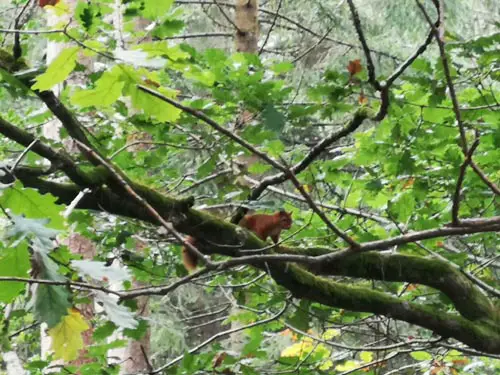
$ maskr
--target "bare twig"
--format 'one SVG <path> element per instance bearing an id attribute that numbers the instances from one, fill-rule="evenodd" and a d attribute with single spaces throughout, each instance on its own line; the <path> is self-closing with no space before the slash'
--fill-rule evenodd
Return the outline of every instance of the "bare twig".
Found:
<path id="1" fill-rule="evenodd" d="M 151 363 L 147 353 L 143 345 L 140 345 L 140 348 L 143 356 L 146 363 L 147 371 L 149 372 L 153 371 L 153 367 Z"/>
<path id="2" fill-rule="evenodd" d="M 446 54 L 444 43 L 440 36 L 440 31 L 432 22 L 424 6 L 420 2 L 419 0 L 416 0 L 417 5 L 420 9 L 424 17 L 431 27 L 434 33 L 435 38 L 439 48 L 444 73 L 448 89 L 459 130 L 461 142 L 461 147 L 465 157 L 468 153 L 468 147 L 465 127 L 463 122 L 459 105 L 449 66 L 448 58 Z M 483 181 L 496 195 L 500 195 L 500 188 L 496 186 L 476 164 L 472 159 L 469 163 L 475 172 Z M 434 4 L 437 5 L 438 15 L 439 19 L 442 19 L 441 11 L 442 9 L 441 4 L 434 0 Z"/>
<path id="3" fill-rule="evenodd" d="M 271 25 L 268 31 L 265 39 L 262 45 L 258 54 L 259 55 L 261 55 L 268 41 L 272 31 L 276 23 L 282 4 L 282 0 L 279 0 L 279 2 Z"/>
<path id="4" fill-rule="evenodd" d="M 456 187 L 453 199 L 452 214 L 452 225 L 459 225 L 459 214 L 460 198 L 461 190 L 467 167 L 470 163 L 472 159 L 472 156 L 479 144 L 479 138 L 477 138 L 473 144 L 467 154 L 464 161 L 461 165 L 459 175 L 457 180 Z"/>
<path id="5" fill-rule="evenodd" d="M 6 29 L 0 28 L 0 32 L 3 33 L 13 33 L 26 34 L 33 35 L 46 34 L 63 33 L 64 31 L 63 29 L 45 30 L 26 30 Z"/>
<path id="6" fill-rule="evenodd" d="M 240 137 L 219 124 L 207 116 L 202 112 L 186 106 L 172 99 L 165 96 L 154 90 L 142 85 L 136 85 L 139 89 L 161 100 L 166 102 L 179 109 L 201 120 L 219 132 L 231 139 L 262 159 L 272 166 L 282 171 L 286 169 L 279 163 L 270 157 L 265 153 L 260 151 Z"/>
<path id="7" fill-rule="evenodd" d="M 471 167 L 479 177 L 490 189 L 493 192 L 497 195 L 500 195 L 500 187 L 499 187 L 488 178 L 482 169 L 478 166 L 476 164 L 472 159 L 470 163 Z"/>
<path id="8" fill-rule="evenodd" d="M 371 55 L 371 51 L 369 48 L 361 26 L 359 15 L 355 6 L 352 0 L 347 0 L 351 13 L 353 22 L 360 42 L 366 58 L 368 74 L 368 79 L 370 83 L 377 91 L 381 91 L 381 84 L 376 80 L 375 67 Z"/>
<path id="9" fill-rule="evenodd" d="M 231 334 L 237 332 L 251 328 L 277 320 L 286 310 L 289 304 L 285 304 L 283 308 L 279 312 L 272 316 L 268 318 L 251 323 L 250 324 L 235 328 L 220 332 L 217 333 L 195 347 L 187 351 L 189 354 L 193 354 L 214 341 L 220 338 Z M 157 374 L 162 372 L 168 368 L 174 365 L 180 361 L 184 358 L 184 354 L 177 357 L 166 364 L 149 373 L 152 374 Z"/>
<path id="10" fill-rule="evenodd" d="M 112 290 L 103 286 L 96 285 L 92 285 L 87 283 L 70 281 L 59 281 L 43 279 L 35 279 L 19 277 L 0 276 L 0 282 L 17 282 L 29 284 L 39 284 L 59 286 L 63 286 L 77 288 L 92 290 L 96 290 L 115 295 L 120 297 L 121 293 L 120 292 Z"/>
<path id="11" fill-rule="evenodd" d="M 228 16 L 222 7 L 217 0 L 212 0 L 214 4 L 218 7 L 219 10 L 227 21 L 232 25 L 235 29 L 236 30 L 240 32 L 240 30 L 233 20 Z"/>
<path id="12" fill-rule="evenodd" d="M 198 147 L 193 147 L 170 143 L 165 142 L 145 141 L 133 141 L 135 142 L 128 143 L 121 147 L 109 156 L 110 160 L 117 156 L 120 153 L 126 149 L 132 147 L 136 145 L 147 145 L 162 146 L 166 146 L 174 148 L 184 149 L 191 150 L 200 150 L 204 148 Z"/>
<path id="13" fill-rule="evenodd" d="M 224 37 L 228 38 L 229 37 L 233 37 L 234 33 L 213 32 L 208 32 L 206 33 L 200 33 L 186 34 L 168 37 L 162 38 L 162 40 L 169 40 L 186 39 L 203 38 Z"/>
<path id="14" fill-rule="evenodd" d="M 317 206 L 313 200 L 300 183 L 291 169 L 288 169 L 288 174 L 291 181 L 304 198 L 310 207 L 322 220 L 327 226 L 331 230 L 349 244 L 350 247 L 354 250 L 360 249 L 360 245 L 349 236 L 338 228 L 333 224 L 322 210 Z M 281 161 L 286 165 L 284 160 Z"/>
<path id="15" fill-rule="evenodd" d="M 18 165 L 23 159 L 31 149 L 38 141 L 38 138 L 35 138 L 23 151 L 15 161 L 11 168 L 9 172 L 12 174 L 14 174 L 14 172 Z"/>
<path id="16" fill-rule="evenodd" d="M 226 175 L 232 172 L 232 169 L 228 168 L 210 175 L 200 180 L 196 181 L 191 185 L 179 191 L 179 194 L 184 194 L 189 191 L 207 182 L 215 179 L 221 176 Z"/>
<path id="17" fill-rule="evenodd" d="M 331 31 L 336 25 L 332 25 L 318 41 L 293 60 L 292 63 L 294 64 L 296 63 L 315 49 L 326 39 L 328 35 Z"/>
<path id="18" fill-rule="evenodd" d="M 386 83 L 386 87 L 390 87 L 393 83 L 421 54 L 423 54 L 432 41 L 434 34 L 434 30 L 433 32 L 432 28 L 425 40 L 414 53 L 410 56 L 387 78 Z"/>

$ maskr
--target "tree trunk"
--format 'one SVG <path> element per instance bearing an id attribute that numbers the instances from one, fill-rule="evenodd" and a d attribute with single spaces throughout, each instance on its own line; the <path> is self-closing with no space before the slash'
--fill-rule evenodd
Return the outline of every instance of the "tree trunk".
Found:
<path id="1" fill-rule="evenodd" d="M 235 24 L 237 28 L 236 35 L 236 49 L 238 52 L 255 53 L 257 52 L 259 36 L 258 9 L 258 0 L 236 0 L 235 15 Z"/>

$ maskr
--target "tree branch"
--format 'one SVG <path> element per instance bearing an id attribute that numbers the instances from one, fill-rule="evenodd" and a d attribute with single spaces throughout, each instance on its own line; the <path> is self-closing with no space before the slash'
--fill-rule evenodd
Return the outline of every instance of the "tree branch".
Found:
<path id="1" fill-rule="evenodd" d="M 341 139 L 354 132 L 363 122 L 369 116 L 369 112 L 365 109 L 359 109 L 348 124 L 338 131 L 333 133 L 319 142 L 313 147 L 310 150 L 302 160 L 291 168 L 291 172 L 296 175 L 300 173 L 304 170 L 333 143 Z M 283 172 L 264 178 L 256 188 L 254 188 L 247 200 L 257 200 L 267 188 L 267 187 L 279 184 L 287 180 L 287 176 L 284 170 Z M 231 222 L 234 223 L 238 223 L 247 211 L 243 207 L 232 217 Z"/>
<path id="2" fill-rule="evenodd" d="M 370 311 L 390 316 L 431 329 L 443 336 L 454 337 L 479 350 L 493 352 L 500 350 L 500 341 L 497 327 L 492 324 L 493 317 L 472 323 L 463 318 L 441 312 L 434 312 L 424 307 L 402 301 L 379 292 L 333 283 L 329 280 L 316 277 L 300 267 L 283 262 L 297 262 L 313 268 L 320 265 L 332 266 L 335 262 L 346 261 L 353 255 L 351 251 L 342 251 L 332 254 L 312 255 L 286 254 L 287 249 L 283 247 L 283 254 L 244 256 L 224 262 L 214 263 L 214 267 L 222 269 L 232 267 L 239 264 L 250 264 L 270 270 L 272 277 L 296 296 L 333 306 L 359 311 Z M 207 253 L 215 252 L 238 257 L 238 246 L 243 249 L 257 249 L 265 244 L 250 233 L 243 239 L 237 227 L 206 214 L 188 208 L 179 201 L 156 193 L 152 190 L 142 187 L 141 194 L 148 197 L 148 201 L 161 216 L 173 221 L 176 230 L 206 239 L 211 242 L 210 246 L 201 248 Z M 443 227 L 430 230 L 416 232 L 383 240 L 359 244 L 362 251 L 380 250 L 397 245 L 414 242 L 423 239 L 500 230 L 500 217 L 488 218 L 464 219 L 458 227 Z M 79 207 L 97 210 L 109 209 L 110 213 L 123 214 L 157 223 L 157 218 L 139 203 L 126 198 L 123 188 L 118 193 L 104 187 L 97 192 L 86 195 L 79 203 Z M 27 176 L 21 173 L 19 177 L 23 182 L 50 192 L 67 203 L 71 202 L 81 189 L 79 186 L 58 184 L 41 180 L 39 177 Z M 437 280 L 442 274 L 442 269 L 438 267 L 429 271 Z M 464 315 L 474 314 L 457 303 Z M 404 276 L 410 278 L 412 273 L 409 269 Z M 444 284 L 435 284 L 443 289 L 449 287 Z M 476 294 L 469 291 L 466 295 L 471 298 Z M 348 252 L 350 256 L 343 259 L 342 253 Z M 376 268 L 370 272 L 376 274 Z M 38 142 L 33 147 L 41 146 Z M 446 293 L 454 293 L 447 289 Z M 479 312 L 488 310 L 481 308 Z M 146 290 L 139 292 L 145 294 Z"/>
<path id="3" fill-rule="evenodd" d="M 467 154 L 463 163 L 462 163 L 457 181 L 456 187 L 453 199 L 452 214 L 452 225 L 459 225 L 459 214 L 460 200 L 461 190 L 467 167 L 470 163 L 472 159 L 472 156 L 479 144 L 479 138 L 477 138 L 473 144 Z"/>
<path id="4" fill-rule="evenodd" d="M 434 36 L 438 45 L 444 73 L 456 120 L 458 125 L 461 142 L 461 146 L 464 156 L 467 157 L 469 149 L 468 148 L 466 133 L 464 124 L 462 118 L 460 108 L 452 78 L 446 53 L 444 43 L 440 36 L 440 31 L 432 22 L 426 10 L 419 0 L 416 0 L 417 5 L 422 12 L 426 20 L 429 24 L 434 32 Z M 500 195 L 500 188 L 497 187 L 475 163 L 472 159 L 470 162 L 472 168 L 483 181 L 496 195 Z M 441 14 L 442 8 L 436 1 L 435 4 L 437 8 L 439 19 L 444 15 Z"/>
<path id="5" fill-rule="evenodd" d="M 283 171 L 287 169 L 266 154 L 258 150 L 252 145 L 237 135 L 217 123 L 202 112 L 186 106 L 172 99 L 165 96 L 154 90 L 142 85 L 137 85 L 138 89 L 139 89 L 161 100 L 166 102 L 175 107 L 201 120 L 222 134 L 223 134 L 254 154 L 258 156 L 272 166 Z"/>
<path id="6" fill-rule="evenodd" d="M 355 6 L 352 0 L 347 0 L 351 13 L 354 26 L 358 35 L 358 38 L 362 46 L 365 56 L 367 64 L 368 74 L 368 81 L 377 91 L 381 91 L 382 87 L 376 78 L 375 68 L 367 42 L 362 29 L 360 20 L 359 15 Z"/>

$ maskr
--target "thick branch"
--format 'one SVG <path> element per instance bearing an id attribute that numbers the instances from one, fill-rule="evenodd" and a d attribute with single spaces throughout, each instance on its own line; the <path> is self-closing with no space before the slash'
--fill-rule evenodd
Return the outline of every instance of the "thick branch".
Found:
<path id="1" fill-rule="evenodd" d="M 348 262 L 349 257 L 343 258 L 336 255 L 341 252 L 317 256 L 281 255 L 256 255 L 228 261 L 226 266 L 232 266 L 240 262 L 271 270 L 273 278 L 297 296 L 307 298 L 327 305 L 346 308 L 357 311 L 368 311 L 387 315 L 434 330 L 441 335 L 454 337 L 477 349 L 492 353 L 498 352 L 500 348 L 498 328 L 493 325 L 494 317 L 474 322 L 455 316 L 436 313 L 426 308 L 400 301 L 384 294 L 360 288 L 353 288 L 316 277 L 297 266 L 282 264 L 286 262 L 299 262 L 311 267 L 334 267 L 335 262 Z M 239 257 L 238 248 L 249 249 L 261 248 L 264 244 L 249 232 L 246 236 L 233 225 L 187 207 L 174 199 L 162 196 L 150 189 L 142 187 L 141 195 L 145 197 L 166 220 L 172 220 L 176 229 L 211 243 L 200 248 L 207 253 L 219 253 Z M 360 245 L 365 251 L 382 249 L 427 238 L 500 230 L 500 217 L 485 219 L 462 220 L 461 227 L 445 227 L 412 233 L 385 240 L 369 242 Z M 105 188 L 101 188 L 96 192 L 86 195 L 79 204 L 79 208 L 88 208 L 96 210 L 108 210 L 112 213 L 125 215 L 157 223 L 156 219 L 140 205 Z M 467 279 L 465 285 L 462 279 L 454 278 L 451 284 L 465 292 L 465 296 L 460 296 L 443 281 L 437 280 L 433 285 L 448 294 L 454 301 L 461 312 L 470 317 L 476 317 L 480 313 L 487 314 L 488 310 L 479 298 L 477 292 Z M 420 270 L 424 261 L 418 266 L 420 259 L 410 260 L 407 272 L 401 272 L 397 260 L 389 260 L 383 268 L 368 268 L 366 277 L 374 276 L 383 277 L 383 270 L 389 269 L 391 277 L 414 280 L 412 268 L 418 269 L 422 277 L 439 279 L 443 274 L 442 266 L 426 271 Z M 25 184 L 50 192 L 59 198 L 61 203 L 70 203 L 81 189 L 77 186 L 57 184 L 21 174 L 20 178 Z M 475 313 L 464 307 L 462 298 L 481 302 L 479 312 Z M 361 276 L 361 269 L 352 267 L 349 273 L 356 277 Z M 451 270 L 446 274 L 448 282 L 454 276 Z M 373 265 L 374 261 L 367 263 Z M 362 254 L 368 257 L 372 255 Z"/>
<path id="2" fill-rule="evenodd" d="M 499 326 L 492 321 L 478 321 L 472 322 L 464 318 L 435 309 L 400 300 L 382 293 L 366 289 L 344 285 L 311 274 L 298 266 L 290 265 L 286 271 L 270 265 L 272 277 L 280 284 L 292 292 L 295 298 L 303 298 L 330 306 L 348 309 L 352 311 L 371 312 L 384 315 L 429 329 L 444 337 L 453 337 L 476 349 L 490 353 L 500 353 L 500 333 Z"/>
<path id="3" fill-rule="evenodd" d="M 396 254 L 382 254 L 375 252 L 370 252 L 363 254 L 356 254 L 346 257 L 334 262 L 322 262 L 312 268 L 315 273 L 326 275 L 345 276 L 379 280 L 384 281 L 416 283 L 429 286 L 439 290 L 449 297 L 458 311 L 465 317 L 472 320 L 491 317 L 495 314 L 492 306 L 487 297 L 480 292 L 461 272 L 442 260 Z"/>

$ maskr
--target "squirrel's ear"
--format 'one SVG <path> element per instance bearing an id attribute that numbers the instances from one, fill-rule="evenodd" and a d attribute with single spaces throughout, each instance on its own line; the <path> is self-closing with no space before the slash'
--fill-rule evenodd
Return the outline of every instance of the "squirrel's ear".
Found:
<path id="1" fill-rule="evenodd" d="M 292 216 L 292 212 L 290 211 L 288 214 L 287 212 L 288 216 L 292 217 L 290 216 Z"/>

